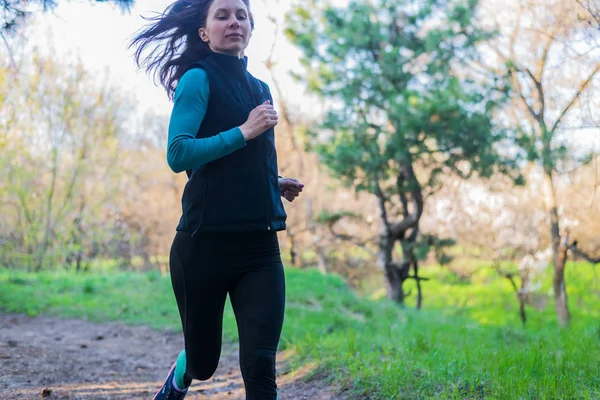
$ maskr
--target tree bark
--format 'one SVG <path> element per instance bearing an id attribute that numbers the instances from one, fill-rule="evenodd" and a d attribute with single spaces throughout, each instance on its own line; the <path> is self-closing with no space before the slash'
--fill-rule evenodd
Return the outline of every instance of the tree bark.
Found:
<path id="1" fill-rule="evenodd" d="M 528 281 L 528 277 L 526 273 L 520 275 L 521 282 L 520 289 L 517 285 L 513 273 L 504 271 L 500 267 L 500 262 L 498 258 L 494 262 L 493 266 L 497 273 L 501 276 L 507 279 L 510 283 L 516 295 L 517 299 L 519 303 L 519 314 L 522 324 L 525 326 L 527 319 L 526 313 L 526 309 L 527 297 L 525 291 Z"/>
<path id="2" fill-rule="evenodd" d="M 568 250 L 576 257 L 579 257 L 584 259 L 586 261 L 593 265 L 599 264 L 600 262 L 600 257 L 595 258 L 588 254 L 578 249 L 577 245 L 577 241 L 576 240 L 569 246 Z"/>
<path id="3" fill-rule="evenodd" d="M 557 202 L 551 166 L 547 165 L 544 167 L 546 179 L 550 194 L 548 207 L 550 219 L 550 227 L 552 244 L 554 273 L 553 284 L 555 307 L 559 323 L 566 326 L 570 321 L 570 315 L 568 307 L 568 302 L 565 279 L 565 271 L 568 249 L 567 242 L 561 241 L 560 227 Z M 569 236 L 564 236 L 567 240 Z"/>
<path id="4" fill-rule="evenodd" d="M 54 147 L 52 150 L 52 156 L 51 181 L 49 189 L 46 196 L 46 218 L 42 243 L 38 252 L 38 256 L 36 262 L 35 271 L 38 272 L 44 267 L 45 258 L 50 244 L 50 239 L 52 228 L 52 208 L 55 191 L 58 172 L 58 148 Z"/>
<path id="5" fill-rule="evenodd" d="M 321 239 L 317 231 L 317 225 L 314 217 L 313 208 L 313 202 L 310 197 L 305 200 L 306 208 L 306 215 L 308 227 L 312 240 L 313 245 L 317 254 L 318 264 L 318 268 L 321 274 L 325 275 L 328 273 L 328 269 L 327 262 Z"/>
<path id="6" fill-rule="evenodd" d="M 403 282 L 393 261 L 393 250 L 395 238 L 391 231 L 387 215 L 386 204 L 386 200 L 379 184 L 378 177 L 375 177 L 375 194 L 378 200 L 379 211 L 382 224 L 382 230 L 379 241 L 377 262 L 383 273 L 385 281 L 387 294 L 387 298 L 401 304 L 404 302 Z"/>
<path id="7" fill-rule="evenodd" d="M 73 246 L 76 250 L 75 260 L 76 264 L 75 269 L 78 272 L 83 269 L 83 241 L 84 233 L 82 221 L 83 217 L 83 213 L 85 208 L 86 203 L 84 194 L 81 197 L 78 213 L 74 220 L 74 226 L 72 234 L 72 240 Z"/>
<path id="8" fill-rule="evenodd" d="M 423 279 L 418 276 L 418 263 L 413 249 L 419 233 L 419 223 L 423 210 L 423 201 L 420 184 L 416 178 L 409 156 L 404 159 L 398 161 L 399 171 L 397 182 L 397 189 L 402 205 L 403 218 L 398 222 L 390 225 L 386 207 L 387 201 L 379 183 L 379 178 L 375 175 L 375 192 L 378 202 L 382 224 L 382 231 L 380 235 L 378 257 L 378 264 L 384 273 L 388 298 L 403 305 L 407 295 L 404 290 L 403 285 L 404 281 L 410 278 L 415 279 L 417 284 L 417 298 L 416 305 L 417 309 L 421 308 L 423 299 L 420 281 Z M 393 261 L 393 250 L 396 240 L 400 241 L 403 252 L 403 259 L 399 262 Z M 414 274 L 410 276 L 410 267 L 413 267 Z"/>
<path id="9" fill-rule="evenodd" d="M 386 285 L 387 295 L 388 298 L 402 305 L 404 301 L 403 280 L 399 269 L 393 261 L 392 255 L 394 242 L 395 241 L 390 235 L 382 233 L 379 245 L 378 263 L 383 271 Z"/>

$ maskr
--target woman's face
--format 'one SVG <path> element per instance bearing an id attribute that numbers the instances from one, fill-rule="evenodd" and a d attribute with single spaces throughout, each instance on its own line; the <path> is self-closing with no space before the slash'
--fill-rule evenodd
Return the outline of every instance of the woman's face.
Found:
<path id="1" fill-rule="evenodd" d="M 199 29 L 199 34 L 202 40 L 207 43 L 214 52 L 241 57 L 248 44 L 252 32 L 249 11 L 245 4 L 240 0 L 214 0 L 209 9 L 207 17 L 206 26 Z"/>

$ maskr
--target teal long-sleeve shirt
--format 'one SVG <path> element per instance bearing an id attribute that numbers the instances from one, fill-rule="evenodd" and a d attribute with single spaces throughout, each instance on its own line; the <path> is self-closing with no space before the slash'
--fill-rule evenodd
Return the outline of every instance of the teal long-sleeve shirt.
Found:
<path id="1" fill-rule="evenodd" d="M 209 97 L 209 83 L 205 70 L 198 68 L 187 71 L 178 82 L 174 97 L 174 103 L 168 129 L 167 162 L 171 169 L 176 173 L 191 169 L 198 168 L 207 163 L 227 155 L 245 146 L 246 142 L 238 126 L 208 138 L 196 138 L 196 134 L 205 115 Z"/>

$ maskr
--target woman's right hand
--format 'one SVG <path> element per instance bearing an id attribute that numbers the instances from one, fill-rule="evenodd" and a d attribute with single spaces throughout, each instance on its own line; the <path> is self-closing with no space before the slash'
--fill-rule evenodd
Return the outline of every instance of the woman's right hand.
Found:
<path id="1" fill-rule="evenodd" d="M 278 117 L 273 105 L 271 105 L 269 99 L 262 104 L 253 109 L 250 113 L 246 122 L 239 127 L 246 141 L 253 139 L 259 136 L 267 130 L 277 125 Z"/>

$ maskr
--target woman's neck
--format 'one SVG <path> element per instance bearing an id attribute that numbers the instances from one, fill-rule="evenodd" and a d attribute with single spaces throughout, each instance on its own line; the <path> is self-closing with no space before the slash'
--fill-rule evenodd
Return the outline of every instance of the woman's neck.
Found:
<path id="1" fill-rule="evenodd" d="M 216 50 L 212 48 L 211 47 L 211 51 L 212 51 L 215 53 L 229 56 L 238 58 L 239 59 L 243 59 L 245 55 L 245 50 L 243 50 L 238 54 L 233 54 Z"/>

